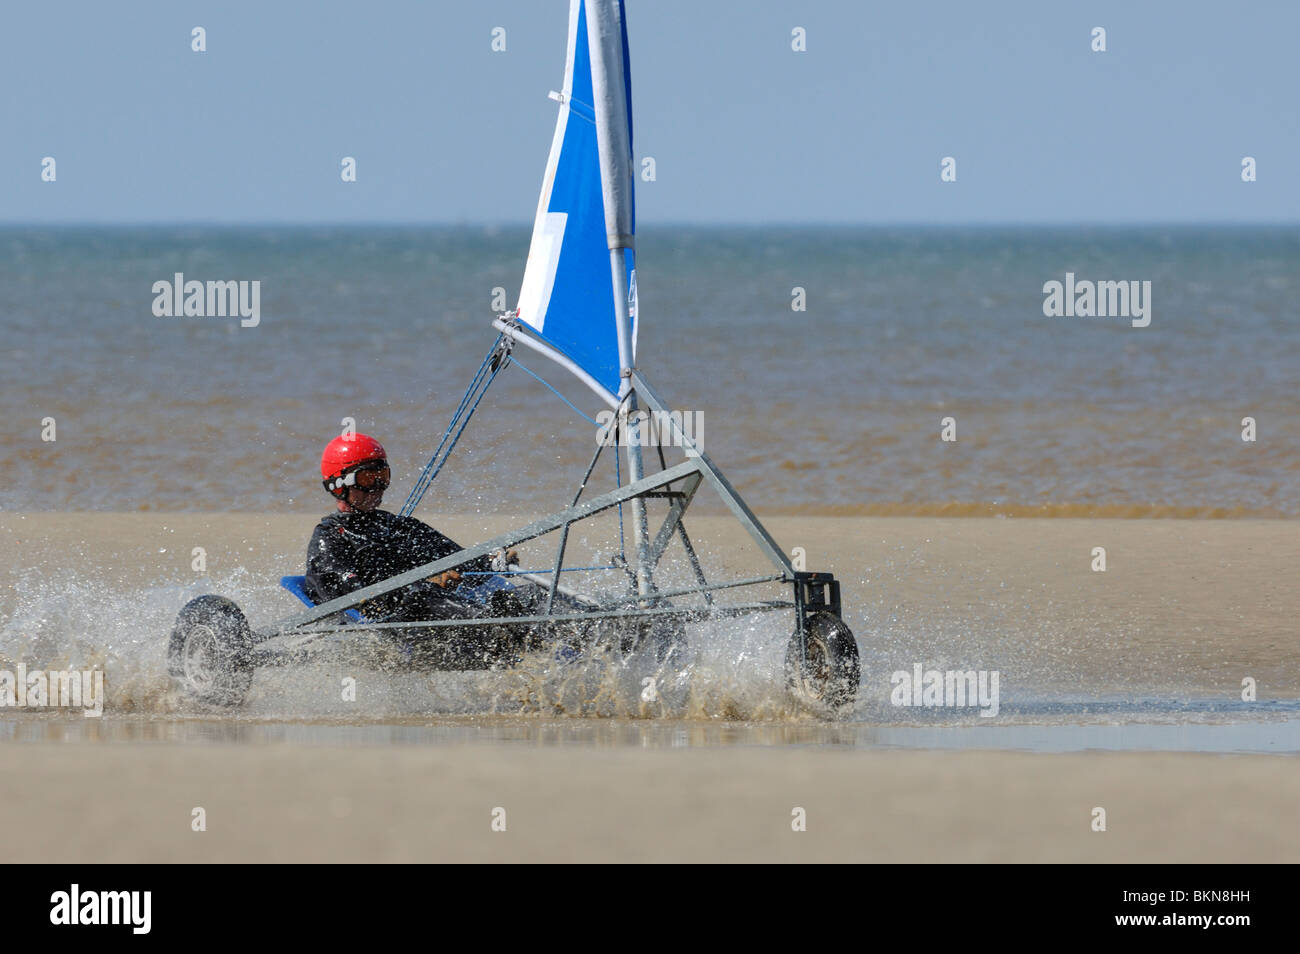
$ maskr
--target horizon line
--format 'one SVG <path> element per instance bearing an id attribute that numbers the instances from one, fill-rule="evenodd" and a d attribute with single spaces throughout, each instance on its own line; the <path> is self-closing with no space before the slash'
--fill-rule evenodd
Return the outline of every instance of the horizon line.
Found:
<path id="1" fill-rule="evenodd" d="M 949 222 L 931 222 L 912 220 L 867 221 L 817 220 L 763 221 L 743 220 L 726 221 L 666 220 L 640 224 L 638 231 L 678 228 L 794 229 L 873 228 L 946 229 L 1005 228 L 1220 228 L 1300 227 L 1300 218 L 1239 220 L 1211 219 L 1074 220 L 1061 221 L 996 219 Z M 0 229 L 39 228 L 307 228 L 422 229 L 427 228 L 532 229 L 532 220 L 373 220 L 369 219 L 309 220 L 275 219 L 262 220 L 162 219 L 118 220 L 69 220 L 50 221 L 28 220 L 0 220 Z"/>

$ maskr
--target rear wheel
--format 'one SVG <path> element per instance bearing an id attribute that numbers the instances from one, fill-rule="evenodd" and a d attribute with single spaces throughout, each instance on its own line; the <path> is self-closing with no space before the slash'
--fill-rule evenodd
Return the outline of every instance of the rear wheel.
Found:
<path id="1" fill-rule="evenodd" d="M 801 646 L 799 632 L 793 634 L 787 647 L 785 669 L 787 689 L 798 698 L 838 709 L 855 701 L 861 675 L 861 667 L 858 647 L 852 633 L 840 618 L 830 613 L 820 612 L 806 616 L 806 654 Z"/>
<path id="2" fill-rule="evenodd" d="M 233 706 L 242 702 L 253 677 L 251 632 L 244 616 L 235 603 L 219 596 L 208 595 L 194 599 L 181 610 L 169 641 L 168 652 L 168 670 L 186 693 L 197 700 L 211 704 Z"/>

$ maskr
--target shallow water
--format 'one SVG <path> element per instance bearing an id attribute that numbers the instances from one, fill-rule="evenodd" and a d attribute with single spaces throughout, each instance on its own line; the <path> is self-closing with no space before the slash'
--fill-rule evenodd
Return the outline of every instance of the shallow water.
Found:
<path id="1" fill-rule="evenodd" d="M 671 407 L 702 414 L 702 443 L 758 510 L 865 514 L 1300 515 L 1299 324 L 1291 318 L 1300 279 L 1300 231 L 1294 228 L 972 229 L 647 229 L 639 238 L 639 365 Z M 512 306 L 528 245 L 527 229 L 121 228 L 0 229 L 0 356 L 12 370 L 0 391 L 0 416 L 25 424 L 0 462 L 0 510 L 243 510 L 315 512 L 324 499 L 315 475 L 320 449 L 347 416 L 384 440 L 394 465 L 394 500 L 404 497 L 491 343 L 492 289 L 502 288 Z M 544 512 L 568 496 L 593 448 L 593 429 L 523 373 L 509 368 L 489 393 L 434 494 L 445 511 Z M 1070 272 L 1086 280 L 1151 281 L 1152 323 L 1135 329 L 1126 320 L 1044 317 L 1042 286 Z M 155 318 L 151 285 L 178 272 L 193 280 L 261 280 L 262 321 L 246 329 L 234 318 Z M 541 357 L 516 355 L 594 413 L 591 398 Z M 57 419 L 57 443 L 42 442 L 37 422 Z M 940 420 L 957 420 L 957 443 L 939 441 Z M 1240 420 L 1257 420 L 1258 441 L 1243 443 Z M 807 311 L 791 311 L 795 287 L 806 290 Z M 238 499 L 230 495 L 231 474 L 257 474 L 241 481 Z M 507 495 L 495 489 L 501 474 L 514 475 Z"/>
<path id="2" fill-rule="evenodd" d="M 10 712 L 0 723 L 0 742 L 33 743 L 56 742 L 248 744 L 431 745 L 485 743 L 654 749 L 727 746 L 827 746 L 846 749 L 995 750 L 1046 752 L 1121 751 L 1281 754 L 1300 755 L 1300 700 L 1230 705 L 1220 703 L 1148 699 L 1076 702 L 1055 701 L 1005 706 L 995 726 L 976 716 L 958 719 L 937 712 L 929 725 L 798 719 L 768 723 L 647 719 L 561 719 L 519 716 L 411 718 L 361 723 L 328 720 L 266 721 L 251 717 L 172 715 L 146 716 L 108 712 L 98 719 L 78 715 Z"/>
<path id="3" fill-rule="evenodd" d="M 962 608 L 937 607 L 942 626 L 912 614 L 891 630 L 872 607 L 857 608 L 846 617 L 860 636 L 865 674 L 853 709 L 831 722 L 797 705 L 784 690 L 783 658 L 790 624 L 779 614 L 690 626 L 686 656 L 669 668 L 642 654 L 627 660 L 592 658 L 560 665 L 552 653 L 533 653 L 517 668 L 495 673 L 377 672 L 343 658 L 259 670 L 244 704 L 237 711 L 204 709 L 184 700 L 165 671 L 166 638 L 178 607 L 202 591 L 229 594 L 260 623 L 281 616 L 292 602 L 266 581 L 240 567 L 220 577 L 118 589 L 34 568 L 21 580 L 13 615 L 0 614 L 0 669 L 100 668 L 105 672 L 106 702 L 103 718 L 83 718 L 79 713 L 0 710 L 0 740 L 304 742 L 449 744 L 464 741 L 663 747 L 726 745 L 834 745 L 855 748 L 1024 749 L 1036 751 L 1137 750 L 1300 753 L 1300 700 L 1255 657 L 1240 658 L 1241 642 L 1227 639 L 1201 664 L 1170 668 L 1195 643 L 1169 619 L 1161 625 L 1179 638 L 1153 641 L 1148 654 L 1158 667 L 1103 647 L 1079 647 L 1034 616 L 1014 631 L 997 620 L 987 626 Z M 926 668 L 991 669 L 1001 673 L 996 715 L 983 717 L 978 709 L 893 705 L 890 674 L 924 660 Z M 1245 703 L 1223 669 L 1226 658 L 1283 697 Z M 657 691 L 649 701 L 642 692 L 651 678 Z M 351 698 L 340 687 L 356 679 Z"/>

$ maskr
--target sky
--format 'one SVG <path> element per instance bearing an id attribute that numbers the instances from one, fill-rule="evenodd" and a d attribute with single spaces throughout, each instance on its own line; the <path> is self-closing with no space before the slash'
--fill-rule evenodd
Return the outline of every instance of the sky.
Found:
<path id="1" fill-rule="evenodd" d="M 1300 221 L 1299 2 L 891 2 L 852 0 L 627 0 L 637 159 L 654 158 L 656 180 L 637 182 L 639 224 L 1263 223 Z M 562 84 L 568 0 L 153 2 L 91 2 L 0 5 L 0 223 L 294 223 L 527 224 L 533 217 L 557 110 L 546 94 Z M 1256 160 L 1257 182 L 1242 182 L 1241 163 L 1248 155 Z M 943 157 L 956 159 L 956 182 L 940 181 Z M 356 158 L 357 182 L 342 182 L 341 161 Z M 195 26 L 206 30 L 206 53 L 190 49 Z M 1106 52 L 1090 49 L 1097 26 L 1106 29 Z M 55 158 L 55 182 L 41 180 L 46 156 Z M 806 52 L 792 50 L 793 29 L 805 30 Z M 504 28 L 506 50 L 492 51 L 493 29 Z"/>

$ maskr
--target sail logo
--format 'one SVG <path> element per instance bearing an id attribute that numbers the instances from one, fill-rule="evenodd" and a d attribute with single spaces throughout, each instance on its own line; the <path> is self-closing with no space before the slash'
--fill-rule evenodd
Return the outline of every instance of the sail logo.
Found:
<path id="1" fill-rule="evenodd" d="M 1073 272 L 1066 272 L 1064 283 L 1054 280 L 1047 281 L 1041 289 L 1045 295 L 1043 314 L 1048 317 L 1114 317 L 1131 319 L 1132 328 L 1145 328 L 1151 323 L 1152 285 L 1151 280 L 1107 281 L 1076 280 Z"/>
<path id="2" fill-rule="evenodd" d="M 703 413 L 699 411 L 637 411 L 626 414 L 626 423 L 620 423 L 617 413 L 612 410 L 602 410 L 596 414 L 598 444 L 602 446 L 683 447 L 689 457 L 698 454 L 703 437 Z"/>
<path id="3" fill-rule="evenodd" d="M 892 689 L 890 699 L 893 706 L 908 707 L 980 707 L 980 717 L 989 718 L 996 717 L 1000 709 L 999 692 L 1000 672 L 980 670 L 954 671 L 924 670 L 922 664 L 914 663 L 911 673 L 902 669 L 891 674 Z"/>
<path id="4" fill-rule="evenodd" d="M 27 708 L 82 708 L 84 717 L 95 718 L 102 716 L 104 700 L 104 672 L 98 669 L 74 671 L 54 670 L 34 670 L 29 673 L 25 663 L 19 663 L 14 671 L 0 669 L 0 707 Z"/>
<path id="5" fill-rule="evenodd" d="M 134 934 L 148 934 L 151 929 L 151 891 L 82 891 L 79 884 L 73 883 L 68 891 L 56 891 L 50 897 L 51 906 L 50 921 L 54 925 L 128 925 Z"/>
<path id="6" fill-rule="evenodd" d="M 212 281 L 185 280 L 183 273 L 174 273 L 174 281 L 160 280 L 152 284 L 152 291 L 155 296 L 151 312 L 157 317 L 241 317 L 241 327 L 256 327 L 260 322 L 260 280 Z"/>

